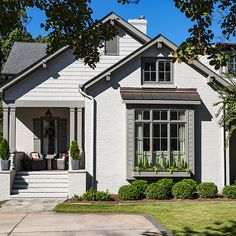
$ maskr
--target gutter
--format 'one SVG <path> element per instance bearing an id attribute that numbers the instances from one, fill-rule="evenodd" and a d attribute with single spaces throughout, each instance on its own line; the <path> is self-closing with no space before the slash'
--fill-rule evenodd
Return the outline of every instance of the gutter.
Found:
<path id="1" fill-rule="evenodd" d="M 91 113 L 92 111 L 91 118 L 91 151 L 92 159 L 91 157 L 92 177 L 93 175 L 92 183 L 92 187 L 95 188 L 96 188 L 96 169 L 95 165 L 96 165 L 94 152 L 95 140 L 95 102 L 94 97 L 87 94 L 82 90 L 82 86 L 79 86 L 79 92 L 83 97 L 87 98 L 92 101 L 91 108 Z"/>

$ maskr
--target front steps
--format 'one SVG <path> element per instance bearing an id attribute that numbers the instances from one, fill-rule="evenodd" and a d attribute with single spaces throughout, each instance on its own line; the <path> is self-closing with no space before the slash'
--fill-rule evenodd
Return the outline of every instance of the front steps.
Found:
<path id="1" fill-rule="evenodd" d="M 31 172 L 24 171 L 20 171 L 16 173 L 12 188 L 11 194 L 11 198 L 68 198 L 68 171 L 29 171 Z"/>

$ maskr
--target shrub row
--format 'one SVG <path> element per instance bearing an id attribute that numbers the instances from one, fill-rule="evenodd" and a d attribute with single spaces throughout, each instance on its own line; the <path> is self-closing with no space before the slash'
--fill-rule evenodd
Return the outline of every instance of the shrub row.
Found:
<path id="1" fill-rule="evenodd" d="M 173 197 L 179 199 L 190 199 L 198 197 L 205 198 L 213 198 L 217 197 L 218 192 L 217 187 L 214 183 L 210 182 L 205 182 L 198 185 L 196 181 L 192 179 L 184 179 L 174 184 L 173 179 L 165 178 L 153 183 L 148 184 L 146 180 L 134 180 L 131 184 L 120 187 L 118 193 L 118 198 L 121 200 L 140 200 L 145 198 L 150 199 L 158 199 L 160 200 L 169 199 Z M 84 200 L 89 201 L 108 201 L 112 200 L 111 194 L 107 191 L 98 191 L 92 188 L 87 191 L 87 192 L 80 196 L 76 195 L 71 200 L 78 201 Z M 225 186 L 223 190 L 223 193 L 227 198 L 236 199 L 236 184 L 233 185 Z"/>
<path id="2" fill-rule="evenodd" d="M 190 199 L 198 197 L 205 198 L 213 198 L 217 197 L 218 191 L 217 187 L 214 183 L 210 182 L 205 182 L 198 185 L 196 181 L 192 179 L 184 179 L 181 181 L 174 184 L 173 180 L 165 178 L 153 183 L 148 185 L 146 180 L 137 180 L 133 181 L 130 185 L 124 185 L 119 189 L 118 194 L 119 199 L 124 200 L 133 200 L 144 199 L 145 197 L 149 199 L 169 199 L 173 197 L 179 199 Z M 236 185 L 232 185 L 230 186 L 226 186 L 223 191 L 224 196 L 231 198 L 236 198 Z"/>

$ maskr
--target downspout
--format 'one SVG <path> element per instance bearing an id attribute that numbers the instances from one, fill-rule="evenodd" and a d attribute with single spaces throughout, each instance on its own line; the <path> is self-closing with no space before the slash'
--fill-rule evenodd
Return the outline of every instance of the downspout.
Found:
<path id="1" fill-rule="evenodd" d="M 79 92 L 83 97 L 87 98 L 92 101 L 91 108 L 91 113 L 92 111 L 91 118 L 91 154 L 92 158 L 91 159 L 92 175 L 93 175 L 92 182 L 92 187 L 95 188 L 96 186 L 96 173 L 94 163 L 95 163 L 94 158 L 94 148 L 95 136 L 94 138 L 95 130 L 95 118 L 94 120 L 95 112 L 95 101 L 93 96 L 87 94 L 82 90 L 82 86 L 79 86 Z"/>
<path id="2" fill-rule="evenodd" d="M 227 184 L 227 166 L 226 168 L 227 164 L 226 166 L 227 156 L 226 150 L 227 146 L 226 133 L 226 127 L 225 122 L 224 120 L 223 130 L 224 128 L 224 133 L 223 137 L 224 141 L 224 186 L 228 185 Z M 223 115 L 225 118 L 225 106 L 224 104 Z"/>

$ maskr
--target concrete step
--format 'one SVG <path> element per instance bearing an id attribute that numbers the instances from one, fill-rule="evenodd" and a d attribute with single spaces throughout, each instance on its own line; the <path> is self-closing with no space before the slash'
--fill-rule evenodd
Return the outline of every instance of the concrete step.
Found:
<path id="1" fill-rule="evenodd" d="M 49 182 L 42 183 L 38 182 L 40 183 L 17 183 L 15 181 L 12 187 L 14 189 L 21 189 L 38 188 L 46 188 L 44 187 L 49 188 L 68 188 L 68 183 L 47 183 Z"/>
<path id="2" fill-rule="evenodd" d="M 38 188 L 22 189 L 12 189 L 12 194 L 23 193 L 68 193 L 68 187 L 64 188 Z"/>
<path id="3" fill-rule="evenodd" d="M 33 179 L 35 178 L 31 179 L 26 179 L 20 178 L 16 179 L 15 177 L 14 183 L 19 184 L 24 184 L 29 183 L 27 184 L 34 183 L 68 183 L 68 178 L 62 179 L 50 179 L 52 178 L 48 179 L 37 179 L 39 178 Z"/>
<path id="4" fill-rule="evenodd" d="M 15 179 L 26 179 L 24 180 L 31 179 L 68 179 L 68 175 L 67 174 L 65 175 L 17 175 L 16 174 Z"/>
<path id="5" fill-rule="evenodd" d="M 67 175 L 68 173 L 68 171 L 60 171 L 54 170 L 56 171 L 18 171 L 16 172 L 16 176 L 19 175 Z"/>
<path id="6" fill-rule="evenodd" d="M 12 199 L 27 198 L 31 199 L 32 198 L 68 198 L 68 193 L 20 193 L 18 194 L 12 194 L 11 197 Z"/>
<path id="7" fill-rule="evenodd" d="M 68 171 L 21 171 L 16 173 L 11 193 L 11 198 L 67 198 L 68 194 Z"/>

